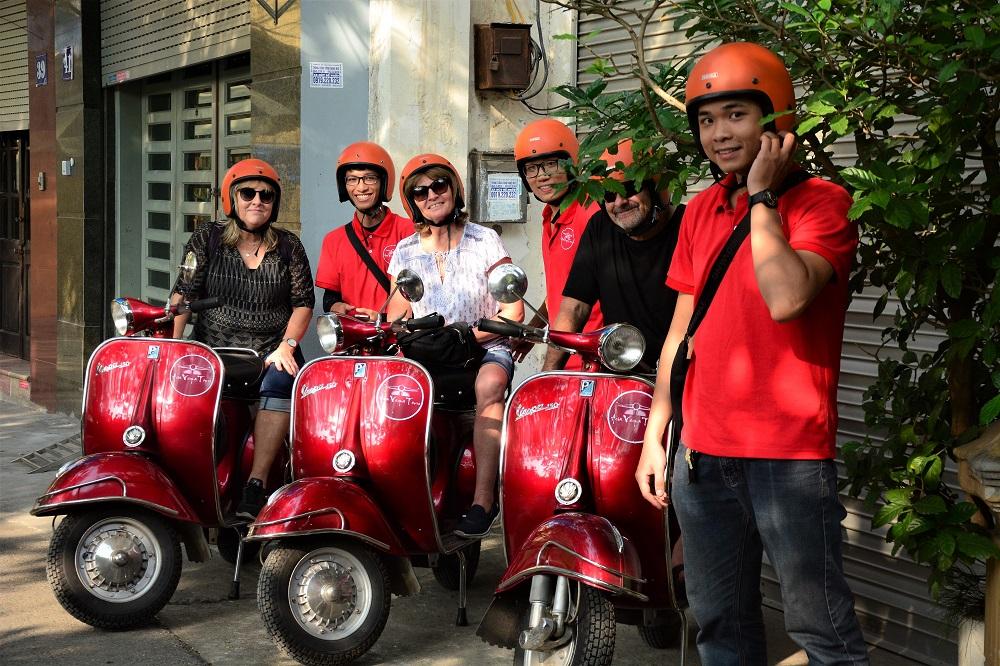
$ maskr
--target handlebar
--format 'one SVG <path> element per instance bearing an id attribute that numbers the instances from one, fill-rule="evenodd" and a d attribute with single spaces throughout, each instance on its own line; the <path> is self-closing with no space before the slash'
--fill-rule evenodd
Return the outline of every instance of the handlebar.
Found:
<path id="1" fill-rule="evenodd" d="M 524 337 L 525 329 L 519 325 L 484 318 L 479 321 L 476 327 L 481 331 L 507 337 L 519 338 Z"/>
<path id="2" fill-rule="evenodd" d="M 222 297 L 214 296 L 190 302 L 187 305 L 187 309 L 191 312 L 195 313 L 218 307 L 224 304 Z"/>
<path id="3" fill-rule="evenodd" d="M 440 328 L 444 326 L 444 317 L 437 313 L 433 313 L 419 318 L 414 318 L 404 322 L 405 328 L 411 331 Z"/>

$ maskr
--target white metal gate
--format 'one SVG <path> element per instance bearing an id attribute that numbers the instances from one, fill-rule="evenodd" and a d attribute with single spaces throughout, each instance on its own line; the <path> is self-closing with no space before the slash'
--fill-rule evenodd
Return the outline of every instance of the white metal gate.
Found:
<path id="1" fill-rule="evenodd" d="M 142 299 L 163 303 L 168 296 L 184 244 L 195 227 L 222 217 L 218 186 L 226 170 L 232 163 L 250 156 L 250 71 L 247 64 L 229 59 L 154 77 L 142 87 L 142 250 Z"/>

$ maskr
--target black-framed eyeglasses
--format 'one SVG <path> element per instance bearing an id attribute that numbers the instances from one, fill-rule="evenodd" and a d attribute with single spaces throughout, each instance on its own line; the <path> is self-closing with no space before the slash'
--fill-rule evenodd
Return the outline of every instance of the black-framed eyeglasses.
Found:
<path id="1" fill-rule="evenodd" d="M 441 195 L 448 191 L 451 185 L 449 180 L 445 178 L 437 178 L 428 185 L 422 185 L 413 187 L 411 194 L 414 201 L 418 202 L 426 200 L 430 191 L 437 195 Z"/>
<path id="2" fill-rule="evenodd" d="M 610 204 L 614 202 L 619 195 L 626 199 L 636 195 L 639 191 L 636 187 L 634 181 L 624 181 L 622 184 L 625 190 L 625 194 L 621 195 L 617 192 L 610 190 L 606 190 L 604 194 L 604 199 L 607 204 Z"/>
<path id="3" fill-rule="evenodd" d="M 352 187 L 356 186 L 361 182 L 367 185 L 375 185 L 380 183 L 380 176 L 373 174 L 367 174 L 362 176 L 347 176 L 345 179 L 346 185 Z"/>
<path id="4" fill-rule="evenodd" d="M 241 200 L 248 203 L 253 201 L 256 196 L 260 195 L 260 201 L 264 204 L 269 204 L 273 202 L 275 198 L 276 192 L 271 189 L 257 189 L 250 187 L 238 188 L 237 192 Z"/>
<path id="5" fill-rule="evenodd" d="M 554 159 L 541 162 L 530 163 L 524 166 L 525 178 L 535 178 L 542 174 L 547 175 L 551 175 L 557 172 L 560 167 L 559 160 Z"/>

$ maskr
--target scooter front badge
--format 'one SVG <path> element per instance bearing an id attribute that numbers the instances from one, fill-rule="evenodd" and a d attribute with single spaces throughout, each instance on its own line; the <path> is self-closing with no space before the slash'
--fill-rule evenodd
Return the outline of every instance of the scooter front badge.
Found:
<path id="1" fill-rule="evenodd" d="M 132 448 L 140 446 L 146 438 L 146 432 L 140 425 L 132 425 L 124 431 L 122 439 L 126 447 Z"/>
<path id="2" fill-rule="evenodd" d="M 585 379 L 581 380 L 580 389 L 580 396 L 585 397 L 592 397 L 594 393 L 595 385 L 595 381 L 591 379 Z"/>

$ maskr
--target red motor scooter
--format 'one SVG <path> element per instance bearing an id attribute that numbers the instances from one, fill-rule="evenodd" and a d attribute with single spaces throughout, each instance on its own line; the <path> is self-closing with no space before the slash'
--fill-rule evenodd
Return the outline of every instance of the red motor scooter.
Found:
<path id="1" fill-rule="evenodd" d="M 234 513 L 252 463 L 253 401 L 246 387 L 254 388 L 264 368 L 258 353 L 248 349 L 213 349 L 199 342 L 171 339 L 174 315 L 218 306 L 215 298 L 163 308 L 127 297 L 113 300 L 111 310 L 119 337 L 107 340 L 92 353 L 86 370 L 82 417 L 82 457 L 63 466 L 30 512 L 34 516 L 65 515 L 52 535 L 47 558 L 47 577 L 60 604 L 75 618 L 101 629 L 126 629 L 147 623 L 169 600 L 177 586 L 181 570 L 181 541 L 191 561 L 200 562 L 210 557 L 205 528 L 219 528 L 220 552 L 237 566 L 230 598 L 238 596 L 239 561 L 243 551 Z M 189 253 L 181 270 L 187 280 L 195 271 L 194 255 Z"/>
<path id="2" fill-rule="evenodd" d="M 507 568 L 497 586 L 494 599 L 477 632 L 486 642 L 515 650 L 514 664 L 611 665 L 617 622 L 637 625 L 646 644 L 661 649 L 681 642 L 682 663 L 686 656 L 686 624 L 681 566 L 673 567 L 671 554 L 679 551 L 679 530 L 671 509 L 661 512 L 642 500 L 636 489 L 634 475 L 640 455 L 654 384 L 641 377 L 601 372 L 601 366 L 625 373 L 640 361 L 645 347 L 640 331 L 626 324 L 616 324 L 585 334 L 533 328 L 518 323 L 479 322 L 481 330 L 552 345 L 583 356 L 583 372 L 544 372 L 525 380 L 509 397 L 504 416 L 501 449 L 501 503 Z M 509 302 L 523 297 L 527 285 L 523 270 L 507 264 L 492 271 L 489 289 L 498 301 Z"/>
<path id="3" fill-rule="evenodd" d="M 273 540 L 258 581 L 258 606 L 270 635 L 288 655 L 306 664 L 341 664 L 360 657 L 376 642 L 388 618 L 391 594 L 408 595 L 420 590 L 412 565 L 432 566 L 437 580 L 448 589 L 459 589 L 459 624 L 465 624 L 465 581 L 475 575 L 481 544 L 450 534 L 462 511 L 471 504 L 475 483 L 472 431 L 475 395 L 463 407 L 440 403 L 433 378 L 421 364 L 393 354 L 401 333 L 444 324 L 439 314 L 404 322 L 370 321 L 332 314 L 318 317 L 317 330 L 323 349 L 334 355 L 307 363 L 298 373 L 293 391 L 291 445 L 293 482 L 274 493 L 249 530 L 248 541 Z M 404 269 L 397 278 L 397 287 L 413 302 L 423 295 L 419 277 Z"/>

